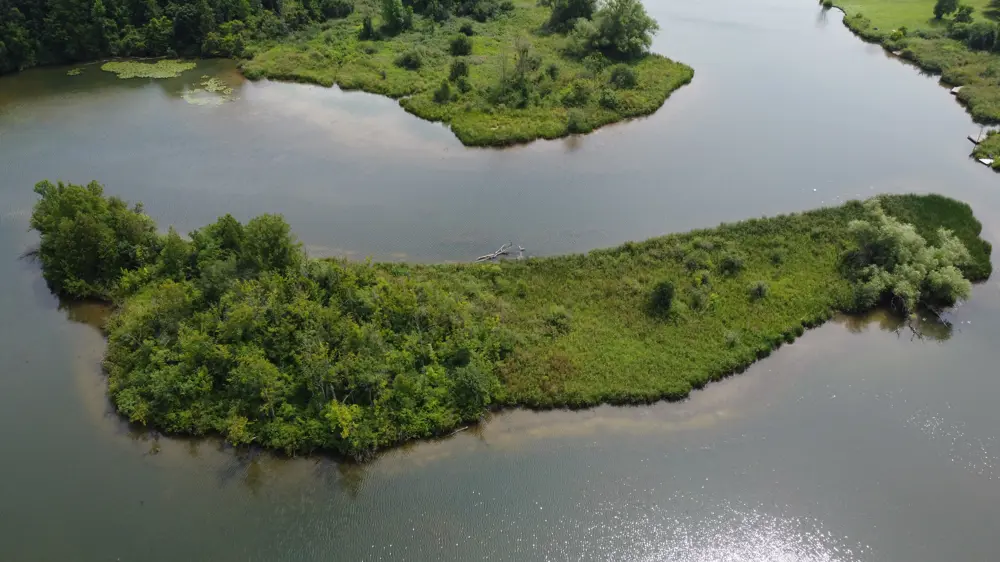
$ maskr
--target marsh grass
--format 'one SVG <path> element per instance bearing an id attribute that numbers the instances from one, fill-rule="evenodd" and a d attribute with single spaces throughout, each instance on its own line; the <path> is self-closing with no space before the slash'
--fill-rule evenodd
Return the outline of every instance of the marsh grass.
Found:
<path id="1" fill-rule="evenodd" d="M 413 29 L 377 40 L 361 40 L 362 21 L 373 10 L 359 8 L 351 16 L 308 28 L 286 41 L 255 49 L 257 55 L 241 64 L 246 77 L 298 81 L 360 90 L 396 98 L 405 110 L 421 118 L 446 123 L 464 144 L 475 146 L 501 146 L 588 132 L 603 125 L 654 113 L 673 91 L 692 80 L 693 69 L 654 53 L 615 67 L 609 63 L 596 65 L 565 55 L 565 36 L 542 31 L 550 11 L 533 0 L 517 0 L 513 11 L 486 22 L 473 22 L 459 17 L 440 22 L 415 14 Z M 530 54 L 528 93 L 522 108 L 497 98 L 496 93 L 515 69 L 517 45 L 528 45 Z M 613 76 L 631 86 L 616 91 L 616 103 L 601 105 L 601 96 L 595 94 L 575 109 L 562 104 L 564 95 L 574 82 L 584 83 L 590 92 L 599 92 L 610 85 Z M 466 38 L 472 53 L 461 57 L 468 67 L 468 75 L 447 104 L 434 97 L 442 82 L 452 77 L 453 52 L 466 53 Z M 420 52 L 420 65 L 398 63 L 411 61 L 413 52 Z M 456 52 L 451 45 L 461 36 L 462 45 Z"/>

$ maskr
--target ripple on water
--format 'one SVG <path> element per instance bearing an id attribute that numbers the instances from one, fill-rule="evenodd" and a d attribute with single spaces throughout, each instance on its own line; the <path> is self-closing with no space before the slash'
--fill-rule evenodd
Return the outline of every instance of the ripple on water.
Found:
<path id="1" fill-rule="evenodd" d="M 775 516 L 759 508 L 727 503 L 715 506 L 681 510 L 673 507 L 676 503 L 685 504 L 682 498 L 679 502 L 670 501 L 671 510 L 655 508 L 639 516 L 622 513 L 612 508 L 601 514 L 601 522 L 580 530 L 580 523 L 562 519 L 552 531 L 553 537 L 564 536 L 574 527 L 572 536 L 584 537 L 582 543 L 566 549 L 555 549 L 546 555 L 547 560 L 575 559 L 608 560 L 631 562 L 851 562 L 872 559 L 870 547 L 835 536 L 815 518 Z"/>
<path id="2" fill-rule="evenodd" d="M 965 423 L 947 421 L 943 415 L 924 409 L 920 409 L 908 418 L 906 423 L 917 429 L 933 442 L 943 444 L 947 449 L 947 457 L 954 463 L 974 474 L 985 477 L 991 480 L 1000 478 L 1000 445 L 994 436 L 979 437 L 971 434 Z"/>

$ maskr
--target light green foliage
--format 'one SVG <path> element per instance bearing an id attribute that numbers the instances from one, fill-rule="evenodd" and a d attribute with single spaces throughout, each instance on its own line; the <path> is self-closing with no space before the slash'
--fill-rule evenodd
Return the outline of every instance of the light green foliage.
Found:
<path id="1" fill-rule="evenodd" d="M 120 79 L 143 78 L 149 78 L 160 79 L 176 77 L 186 71 L 193 69 L 198 65 L 192 61 L 168 60 L 160 60 L 154 63 L 149 63 L 137 61 L 112 61 L 105 63 L 101 66 L 101 70 L 115 73 Z"/>
<path id="2" fill-rule="evenodd" d="M 180 434 L 219 433 L 235 444 L 253 443 L 294 453 L 325 449 L 359 457 L 402 441 L 445 433 L 496 405 L 581 406 L 604 402 L 631 403 L 686 396 L 690 390 L 738 370 L 855 302 L 852 280 L 842 275 L 843 254 L 861 240 L 868 261 L 888 264 L 883 242 L 899 229 L 858 202 L 802 214 L 754 220 L 577 255 L 486 264 L 420 266 L 307 259 L 279 216 L 258 217 L 244 225 L 228 215 L 184 238 L 172 231 L 157 238 L 148 219 L 101 195 L 99 186 L 54 192 L 45 186 L 32 223 L 43 235 L 42 263 L 47 279 L 72 278 L 121 296 L 108 329 L 107 369 L 110 395 L 119 411 L 133 421 Z M 943 262 L 969 248 L 972 261 L 962 270 L 974 280 L 990 275 L 989 245 L 978 237 L 981 227 L 966 205 L 937 196 L 898 196 L 879 199 L 885 216 L 914 222 L 918 228 L 903 231 L 905 240 L 934 233 L 937 247 L 906 245 Z M 76 258 L 89 254 L 93 218 L 107 216 L 112 226 L 126 225 L 120 245 L 104 241 L 120 234 L 112 228 L 98 239 L 120 269 Z M 946 295 L 965 282 L 955 270 L 939 267 L 928 271 L 924 286 L 928 295 Z M 743 266 L 716 277 L 710 267 L 739 255 Z M 766 298 L 748 299 L 747 287 L 753 280 L 766 287 Z M 769 257 L 778 246 L 786 253 L 780 268 Z M 951 228 L 961 241 L 937 231 L 941 227 Z M 133 260 L 134 248 L 142 248 L 142 260 Z"/>
<path id="3" fill-rule="evenodd" d="M 971 295 L 971 284 L 958 268 L 970 266 L 973 258 L 962 242 L 950 231 L 941 228 L 937 233 L 938 246 L 932 246 L 913 227 L 885 214 L 877 200 L 866 202 L 866 208 L 871 218 L 852 221 L 848 227 L 858 246 L 848 257 L 847 261 L 856 280 L 856 304 L 859 309 L 870 308 L 882 300 L 888 300 L 904 313 L 912 313 L 921 304 L 929 306 L 950 306 Z"/>
<path id="4" fill-rule="evenodd" d="M 365 10 L 359 8 L 349 17 L 306 28 L 281 44 L 263 46 L 241 68 L 249 78 L 286 79 L 367 91 L 398 98 L 403 109 L 425 119 L 445 122 L 465 145 L 505 145 L 587 131 L 606 124 L 648 114 L 659 108 L 671 92 L 692 79 L 692 69 L 652 53 L 624 62 L 635 78 L 635 88 L 619 90 L 617 98 L 606 96 L 602 105 L 600 91 L 611 83 L 612 64 L 592 44 L 579 57 L 567 55 L 569 38 L 561 33 L 544 31 L 551 10 L 533 0 L 517 0 L 510 7 L 484 19 L 472 14 L 488 14 L 503 4 L 483 0 L 454 4 L 450 13 L 482 20 L 472 28 L 466 19 L 452 17 L 439 21 L 429 11 L 437 8 L 426 2 L 414 2 L 413 28 L 391 36 L 375 37 L 364 33 Z M 583 82 L 591 93 L 584 105 L 572 106 L 582 112 L 581 119 L 572 119 L 562 97 L 574 81 Z M 462 56 L 468 72 L 461 83 L 452 72 L 453 52 L 462 52 L 467 44 L 463 39 L 458 51 L 453 51 L 452 43 L 474 31 L 471 54 Z M 441 80 L 452 80 L 452 103 L 440 103 Z M 412 52 L 420 52 L 420 66 L 397 64 L 412 61 Z"/>
<path id="5" fill-rule="evenodd" d="M 610 55 L 622 58 L 637 58 L 648 52 L 652 42 L 652 36 L 659 30 L 659 26 L 655 20 L 648 16 L 640 0 L 608 0 L 596 13 L 594 19 L 597 24 L 599 47 Z"/>
<path id="6" fill-rule="evenodd" d="M 954 21 L 960 23 L 971 23 L 973 19 L 974 8 L 970 6 L 966 5 L 959 5 L 957 9 L 956 13 L 954 17 Z"/>
<path id="7" fill-rule="evenodd" d="M 77 67 L 79 68 L 73 68 L 67 71 L 67 76 L 78 76 L 82 74 L 83 70 L 84 69 Z"/>
<path id="8" fill-rule="evenodd" d="M 412 9 L 404 6 L 401 0 L 380 0 L 380 11 L 382 22 L 383 30 L 391 35 L 399 33 L 413 27 L 413 14 Z"/>

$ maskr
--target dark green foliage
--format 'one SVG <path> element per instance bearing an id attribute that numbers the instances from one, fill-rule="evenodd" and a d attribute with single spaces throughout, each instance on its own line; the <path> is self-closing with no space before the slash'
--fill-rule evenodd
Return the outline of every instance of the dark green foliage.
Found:
<path id="1" fill-rule="evenodd" d="M 423 64 L 423 54 L 418 50 L 414 49 L 403 53 L 395 59 L 394 64 L 399 67 L 409 70 L 419 70 Z"/>
<path id="2" fill-rule="evenodd" d="M 143 213 L 140 205 L 130 208 L 118 197 L 104 197 L 102 185 L 92 182 L 86 186 L 42 181 L 33 188 L 41 199 L 35 204 L 31 219 L 31 227 L 39 232 L 41 240 L 38 256 L 41 262 L 45 278 L 54 293 L 75 298 L 110 299 L 117 286 L 123 271 L 141 268 L 154 261 L 161 245 L 152 220 Z"/>
<path id="3" fill-rule="evenodd" d="M 742 257 L 729 253 L 722 257 L 719 263 L 719 270 L 722 275 L 729 276 L 736 276 L 744 269 L 745 263 Z"/>
<path id="4" fill-rule="evenodd" d="M 599 99 L 599 103 L 603 108 L 611 110 L 616 110 L 620 109 L 622 105 L 622 101 L 618 93 L 614 90 L 605 87 L 601 92 Z"/>
<path id="5" fill-rule="evenodd" d="M 572 29 L 577 19 L 581 18 L 590 20 L 593 17 L 597 4 L 596 0 L 553 0 L 551 3 L 551 14 L 546 27 L 552 30 L 564 32 Z"/>
<path id="6" fill-rule="evenodd" d="M 453 81 L 461 77 L 467 77 L 469 72 L 468 63 L 464 60 L 452 60 L 449 71 L 449 79 Z"/>
<path id="7" fill-rule="evenodd" d="M 480 22 L 485 22 L 494 19 L 503 14 L 508 13 L 514 10 L 514 6 L 512 0 L 462 0 L 456 3 L 455 15 L 469 17 Z"/>
<path id="8" fill-rule="evenodd" d="M 582 406 L 605 402 L 631 403 L 684 398 L 691 390 L 742 368 L 849 305 L 857 282 L 840 274 L 843 255 L 859 238 L 851 220 L 874 220 L 870 209 L 856 202 L 803 214 L 751 220 L 698 232 L 667 236 L 586 254 L 488 264 L 414 265 L 308 260 L 280 216 L 262 216 L 243 224 L 228 215 L 190 234 L 190 242 L 171 231 L 160 237 L 147 217 L 114 198 L 104 198 L 97 184 L 86 188 L 44 187 L 31 224 L 42 233 L 41 262 L 47 279 L 80 281 L 99 290 L 75 291 L 80 295 L 116 293 L 118 309 L 108 327 L 107 368 L 110 398 L 129 420 L 178 434 L 221 434 L 234 444 L 254 444 L 293 453 L 324 449 L 359 457 L 402 441 L 446 433 L 497 405 Z M 897 196 L 878 199 L 887 215 L 916 222 L 916 232 L 939 237 L 939 227 L 949 227 L 972 253 L 966 270 L 980 281 L 990 272 L 989 245 L 977 237 L 981 228 L 966 205 L 936 196 Z M 709 265 L 737 254 L 744 262 L 741 278 L 711 275 L 706 267 L 688 270 L 686 256 Z M 877 236 L 856 245 L 871 264 L 890 264 Z M 950 279 L 928 276 L 930 294 L 946 296 Z M 776 239 L 788 251 L 780 270 L 770 263 Z M 766 304 L 749 299 L 745 278 L 764 279 L 749 291 L 768 298 Z M 79 257 L 96 253 L 114 261 L 114 267 Z M 956 250 L 953 238 L 934 239 L 943 249 Z M 644 290 L 649 279 L 660 280 L 650 291 Z"/>
<path id="9" fill-rule="evenodd" d="M 959 8 L 958 0 L 937 0 L 933 9 L 934 17 L 937 19 L 941 19 L 946 15 L 954 12 Z"/>
<path id="10" fill-rule="evenodd" d="M 657 22 L 648 16 L 640 0 L 609 0 L 595 15 L 598 45 L 600 49 L 610 56 L 627 59 L 639 57 L 647 52 L 652 43 L 652 37 L 659 29 Z"/>
<path id="11" fill-rule="evenodd" d="M 460 26 L 459 31 L 463 34 L 469 37 L 475 35 L 475 31 L 471 22 L 465 22 Z"/>
<path id="12" fill-rule="evenodd" d="M 972 22 L 973 18 L 974 9 L 970 6 L 966 5 L 960 5 L 957 9 L 954 17 L 954 21 L 961 23 L 968 23 Z"/>
<path id="13" fill-rule="evenodd" d="M 412 28 L 412 21 L 413 11 L 412 7 L 404 6 L 401 0 L 380 0 L 380 12 L 382 24 L 382 29 L 389 35 L 393 35 Z"/>
<path id="14" fill-rule="evenodd" d="M 440 87 L 434 92 L 434 102 L 441 104 L 450 102 L 452 98 L 452 92 L 448 80 L 442 80 Z"/>
<path id="15" fill-rule="evenodd" d="M 455 81 L 456 86 L 460 93 L 468 93 L 471 89 L 471 84 L 465 76 L 459 76 Z"/>
<path id="16" fill-rule="evenodd" d="M 373 21 L 370 15 L 365 15 L 362 21 L 362 26 L 358 36 L 362 40 L 374 40 L 378 38 L 378 34 L 374 27 Z"/>
<path id="17" fill-rule="evenodd" d="M 653 289 L 650 298 L 650 306 L 652 313 L 660 315 L 667 315 L 671 311 L 675 294 L 675 287 L 672 281 L 664 280 L 657 283 Z"/>
<path id="18" fill-rule="evenodd" d="M 574 134 L 587 132 L 588 128 L 587 127 L 586 116 L 583 111 L 573 108 L 567 112 L 567 131 Z"/>
<path id="19" fill-rule="evenodd" d="M 620 64 L 612 67 L 609 81 L 612 86 L 619 89 L 632 89 L 636 87 L 638 83 L 638 77 L 634 69 L 624 64 Z"/>
<path id="20" fill-rule="evenodd" d="M 0 74 L 39 65 L 82 61 L 111 56 L 242 56 L 247 42 L 279 37 L 316 21 L 345 17 L 353 12 L 353 4 L 347 0 L 294 0 L 258 2 L 243 0 L 0 0 Z"/>
<path id="21" fill-rule="evenodd" d="M 473 46 L 472 41 L 467 35 L 459 35 L 450 40 L 449 49 L 450 53 L 454 56 L 463 56 L 471 54 Z"/>
<path id="22" fill-rule="evenodd" d="M 769 287 L 767 283 L 763 281 L 758 281 L 749 285 L 748 292 L 751 299 L 756 300 L 765 298 L 769 293 Z"/>

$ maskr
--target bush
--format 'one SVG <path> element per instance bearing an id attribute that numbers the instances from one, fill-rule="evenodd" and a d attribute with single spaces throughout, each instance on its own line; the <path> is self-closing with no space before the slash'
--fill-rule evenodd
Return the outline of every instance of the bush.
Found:
<path id="1" fill-rule="evenodd" d="M 450 66 L 449 73 L 449 79 L 453 81 L 459 78 L 468 76 L 469 70 L 467 62 L 463 60 L 453 60 Z"/>
<path id="2" fill-rule="evenodd" d="M 412 7 L 404 6 L 401 0 L 381 0 L 381 15 L 383 28 L 390 34 L 395 34 L 412 28 L 412 20 L 413 12 Z"/>
<path id="3" fill-rule="evenodd" d="M 415 71 L 420 69 L 423 64 L 423 54 L 418 50 L 414 49 L 405 52 L 401 54 L 395 59 L 394 64 L 399 67 L 409 70 Z"/>
<path id="4" fill-rule="evenodd" d="M 758 281 L 749 285 L 748 292 L 752 300 L 757 300 L 765 298 L 769 293 L 769 287 L 767 283 L 763 281 Z"/>
<path id="5" fill-rule="evenodd" d="M 719 269 L 720 273 L 726 276 L 734 276 L 740 273 L 744 267 L 744 261 L 740 256 L 733 254 L 725 254 L 719 262 Z"/>
<path id="6" fill-rule="evenodd" d="M 590 98 L 591 92 L 589 84 L 581 80 L 574 80 L 567 89 L 564 90 L 562 97 L 562 104 L 567 107 L 580 107 L 586 105 Z"/>
<path id="7" fill-rule="evenodd" d="M 970 6 L 966 5 L 960 5 L 957 9 L 954 19 L 955 22 L 964 23 L 968 23 L 972 22 L 973 18 L 974 9 Z"/>
<path id="8" fill-rule="evenodd" d="M 544 316 L 545 323 L 557 334 L 564 334 L 569 332 L 571 327 L 571 315 L 565 307 L 560 305 L 551 305 Z"/>
<path id="9" fill-rule="evenodd" d="M 656 284 L 653 289 L 650 298 L 650 307 L 654 314 L 667 315 L 671 311 L 675 294 L 675 287 L 672 281 L 664 280 Z"/>
<path id="10" fill-rule="evenodd" d="M 471 54 L 473 45 L 471 40 L 468 36 L 462 35 L 458 35 L 451 40 L 449 48 L 450 52 L 453 56 L 463 56 Z"/>
<path id="11" fill-rule="evenodd" d="M 560 67 L 554 63 L 550 63 L 546 68 L 546 73 L 550 79 L 555 80 L 557 79 L 560 73 Z"/>
<path id="12" fill-rule="evenodd" d="M 440 87 L 433 93 L 433 98 L 436 103 L 442 104 L 451 101 L 452 97 L 451 89 L 448 80 L 442 80 Z"/>
<path id="13" fill-rule="evenodd" d="M 469 37 L 473 36 L 475 34 L 473 26 L 471 22 L 465 22 L 460 26 L 459 31 L 463 34 Z"/>
<path id="14" fill-rule="evenodd" d="M 567 130 L 571 133 L 583 133 L 588 131 L 586 117 L 584 112 L 578 109 L 570 109 L 567 114 Z"/>
<path id="15" fill-rule="evenodd" d="M 551 3 L 551 13 L 547 25 L 549 29 L 557 31 L 565 31 L 571 29 L 577 19 L 591 19 L 596 9 L 597 0 L 553 0 Z"/>
<path id="16" fill-rule="evenodd" d="M 939 20 L 943 18 L 943 16 L 954 12 L 958 9 L 958 0 L 937 0 L 937 1 L 933 9 L 934 17 Z"/>
<path id="17" fill-rule="evenodd" d="M 362 27 L 359 33 L 359 39 L 364 40 L 374 40 L 378 38 L 377 32 L 374 27 L 372 19 L 370 15 L 365 15 L 362 22 Z"/>
<path id="18" fill-rule="evenodd" d="M 346 0 L 324 0 L 319 4 L 319 9 L 322 16 L 327 19 L 335 19 L 344 18 L 352 14 L 354 9 L 354 5 Z"/>
<path id="19" fill-rule="evenodd" d="M 821 5 L 825 8 L 830 8 L 834 6 L 833 0 L 822 0 Z"/>
<path id="20" fill-rule="evenodd" d="M 620 64 L 612 68 L 609 81 L 612 86 L 619 89 L 632 89 L 636 87 L 638 83 L 638 78 L 634 69 L 626 65 Z"/>
<path id="21" fill-rule="evenodd" d="M 603 88 L 599 98 L 599 104 L 606 109 L 616 111 L 620 109 L 621 105 L 621 100 L 617 92 L 611 89 Z"/>
<path id="22" fill-rule="evenodd" d="M 463 94 L 469 92 L 471 89 L 471 85 L 465 76 L 460 76 L 455 81 L 457 89 Z"/>

